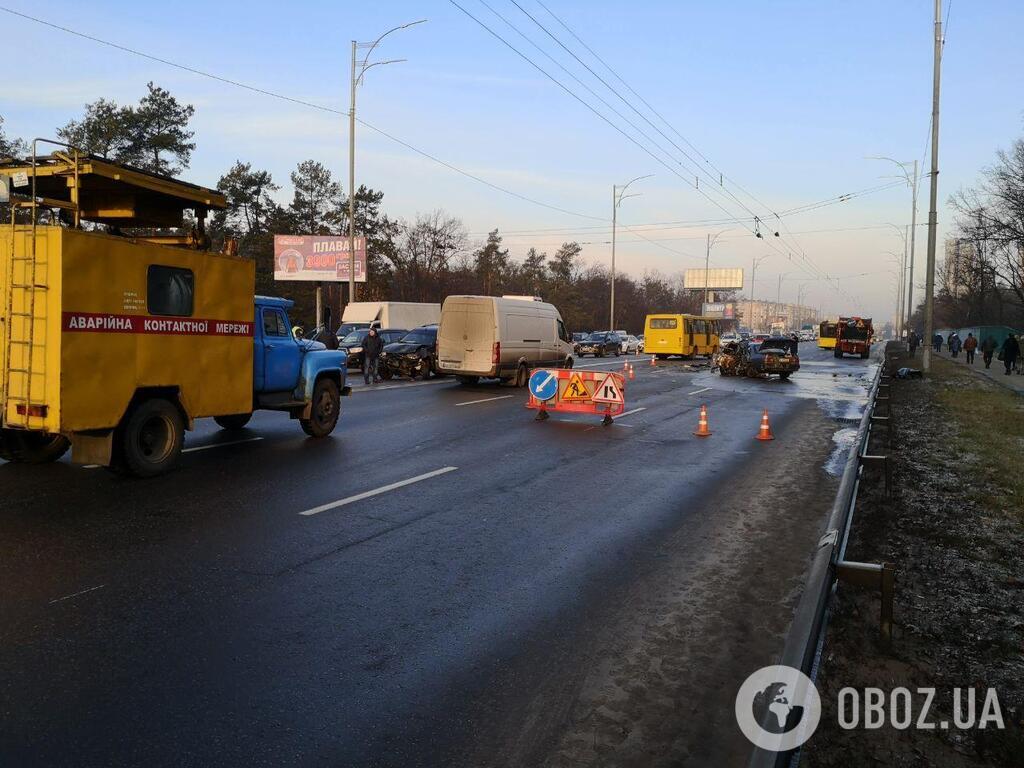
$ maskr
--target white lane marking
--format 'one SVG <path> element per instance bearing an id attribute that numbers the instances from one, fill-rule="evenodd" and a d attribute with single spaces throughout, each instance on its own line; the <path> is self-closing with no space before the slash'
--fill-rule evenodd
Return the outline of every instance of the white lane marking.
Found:
<path id="1" fill-rule="evenodd" d="M 460 403 L 455 404 L 456 407 L 458 407 L 470 405 L 495 401 L 499 400 L 508 399 L 513 397 L 513 395 L 502 395 L 504 396 L 499 396 L 476 400 L 472 401 L 468 401 Z"/>
<path id="2" fill-rule="evenodd" d="M 639 407 L 628 411 L 626 411 L 611 418 L 615 419 L 619 419 L 629 415 L 631 415 L 648 409 L 645 407 Z"/>
<path id="3" fill-rule="evenodd" d="M 223 447 L 259 441 L 263 440 L 264 438 L 260 436 L 256 437 L 241 439 L 232 441 L 228 441 L 187 448 L 183 449 L 181 453 L 188 453 Z"/>
<path id="4" fill-rule="evenodd" d="M 67 600 L 105 587 L 107 585 L 99 585 L 97 586 L 91 587 L 69 595 L 49 601 L 49 604 L 53 604 Z"/>
<path id="5" fill-rule="evenodd" d="M 334 509 L 368 498 L 372 497 L 441 475 L 457 470 L 459 468 L 452 466 L 448 466 L 401 481 L 387 485 L 333 502 L 329 503 L 298 513 L 303 516 L 311 516 L 326 511 Z"/>
<path id="6" fill-rule="evenodd" d="M 709 391 L 713 388 L 708 387 L 704 387 L 706 388 L 699 389 L 695 391 L 688 393 L 690 395 L 694 395 L 702 393 L 708 391 Z"/>
<path id="7" fill-rule="evenodd" d="M 415 383 L 406 383 L 386 385 L 357 385 L 352 388 L 352 394 L 374 391 L 381 391 L 395 389 L 404 389 L 446 383 L 454 383 L 446 378 L 439 378 L 432 381 L 428 381 Z"/>

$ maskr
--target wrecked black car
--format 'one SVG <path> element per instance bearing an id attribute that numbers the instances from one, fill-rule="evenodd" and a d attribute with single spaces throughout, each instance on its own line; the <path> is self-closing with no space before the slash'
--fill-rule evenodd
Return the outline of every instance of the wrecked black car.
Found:
<path id="1" fill-rule="evenodd" d="M 383 379 L 390 379 L 396 375 L 407 376 L 411 378 L 420 377 L 426 380 L 433 373 L 437 374 L 437 336 L 438 326 L 435 324 L 422 326 L 411 330 L 398 341 L 384 346 L 379 360 L 379 372 Z"/>
<path id="2" fill-rule="evenodd" d="M 715 357 L 714 364 L 722 376 L 747 376 L 757 378 L 776 374 L 782 379 L 786 379 L 793 373 L 799 370 L 799 357 L 797 353 L 797 341 L 787 337 L 776 336 L 767 338 L 758 344 L 744 340 L 726 343 Z"/>

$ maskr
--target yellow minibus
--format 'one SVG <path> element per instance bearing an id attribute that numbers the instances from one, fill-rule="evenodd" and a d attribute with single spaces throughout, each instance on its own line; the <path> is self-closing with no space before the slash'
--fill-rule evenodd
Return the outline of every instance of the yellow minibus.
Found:
<path id="1" fill-rule="evenodd" d="M 836 345 L 838 324 L 833 321 L 825 321 L 820 323 L 819 330 L 818 346 L 822 349 L 834 349 Z"/>
<path id="2" fill-rule="evenodd" d="M 660 359 L 673 355 L 688 357 L 710 356 L 718 350 L 720 330 L 719 320 L 715 318 L 678 314 L 651 314 L 646 317 L 644 347 L 645 353 L 651 353 Z"/>

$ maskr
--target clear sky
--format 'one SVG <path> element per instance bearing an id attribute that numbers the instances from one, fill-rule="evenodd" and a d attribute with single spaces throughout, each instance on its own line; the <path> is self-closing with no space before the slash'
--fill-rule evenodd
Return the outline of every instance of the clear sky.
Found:
<path id="1" fill-rule="evenodd" d="M 358 116 L 438 158 L 511 191 L 591 218 L 553 211 L 499 192 L 439 165 L 365 128 L 357 129 L 357 181 L 384 191 L 386 212 L 406 219 L 439 207 L 461 218 L 476 239 L 497 226 L 518 258 L 532 245 L 551 252 L 564 240 L 580 240 L 589 263 L 609 262 L 612 184 L 654 173 L 631 188 L 643 194 L 623 201 L 619 219 L 627 225 L 747 217 L 751 213 L 704 178 L 700 185 L 726 212 L 692 189 L 693 164 L 567 54 L 510 0 L 457 0 L 464 7 L 665 161 L 659 163 L 445 0 L 369 2 L 199 2 L 157 3 L 0 0 L 7 7 L 205 71 L 344 112 L 347 108 L 351 39 L 369 41 L 395 25 L 426 17 L 428 23 L 390 35 L 378 50 L 380 58 L 405 58 L 408 62 L 372 69 L 359 93 Z M 667 128 L 580 46 L 536 0 L 516 0 L 708 170 L 691 145 L 739 186 L 727 187 L 760 217 L 887 183 L 897 166 L 864 158 L 873 154 L 925 162 L 931 103 L 933 6 L 929 0 L 775 0 L 666 1 L 542 0 L 668 121 Z M 6 78 L 0 112 L 15 137 L 49 136 L 96 97 L 135 102 L 152 79 L 198 109 L 193 123 L 198 146 L 186 179 L 211 186 L 237 158 L 271 171 L 288 200 L 287 173 L 300 161 L 311 157 L 326 163 L 347 187 L 348 133 L 346 117 L 243 90 L 0 13 L 9 62 L 21 62 L 31 77 Z M 742 266 L 749 274 L 752 257 L 768 256 L 758 269 L 755 296 L 774 299 L 783 273 L 782 300 L 794 301 L 802 285 L 806 302 L 827 311 L 889 317 L 895 308 L 892 251 L 902 253 L 903 241 L 887 221 L 902 227 L 910 221 L 910 190 L 899 186 L 817 210 L 782 216 L 784 238 L 767 243 L 752 236 L 750 222 L 641 229 L 655 245 L 626 230 L 618 236 L 618 268 L 638 277 L 648 269 L 671 275 L 703 263 L 705 235 L 727 229 L 712 251 L 712 266 Z M 1024 73 L 1019 52 L 1024 6 L 1020 0 L 953 1 L 944 56 L 940 147 L 939 236 L 950 222 L 947 198 L 1024 131 Z M 524 34 L 674 155 L 669 159 L 519 34 Z M 916 281 L 923 284 L 929 181 L 923 179 L 920 194 Z M 840 276 L 839 292 L 815 275 Z"/>

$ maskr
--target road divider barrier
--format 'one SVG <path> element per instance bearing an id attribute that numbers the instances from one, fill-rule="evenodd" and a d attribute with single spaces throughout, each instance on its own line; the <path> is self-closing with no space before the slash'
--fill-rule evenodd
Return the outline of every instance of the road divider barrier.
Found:
<path id="1" fill-rule="evenodd" d="M 770 427 L 767 408 L 763 410 L 759 432 L 756 436 L 755 439 L 762 441 L 769 441 L 774 440 L 774 437 Z"/>
<path id="2" fill-rule="evenodd" d="M 701 405 L 699 420 L 697 430 L 693 434 L 699 437 L 708 437 L 712 434 L 709 429 L 707 410 L 706 405 Z"/>
<path id="3" fill-rule="evenodd" d="M 528 383 L 530 395 L 527 407 L 538 411 L 537 420 L 547 420 L 549 411 L 603 415 L 603 425 L 612 424 L 614 416 L 621 414 L 625 411 L 625 378 L 621 373 L 565 369 L 537 369 L 531 375 Z"/>

